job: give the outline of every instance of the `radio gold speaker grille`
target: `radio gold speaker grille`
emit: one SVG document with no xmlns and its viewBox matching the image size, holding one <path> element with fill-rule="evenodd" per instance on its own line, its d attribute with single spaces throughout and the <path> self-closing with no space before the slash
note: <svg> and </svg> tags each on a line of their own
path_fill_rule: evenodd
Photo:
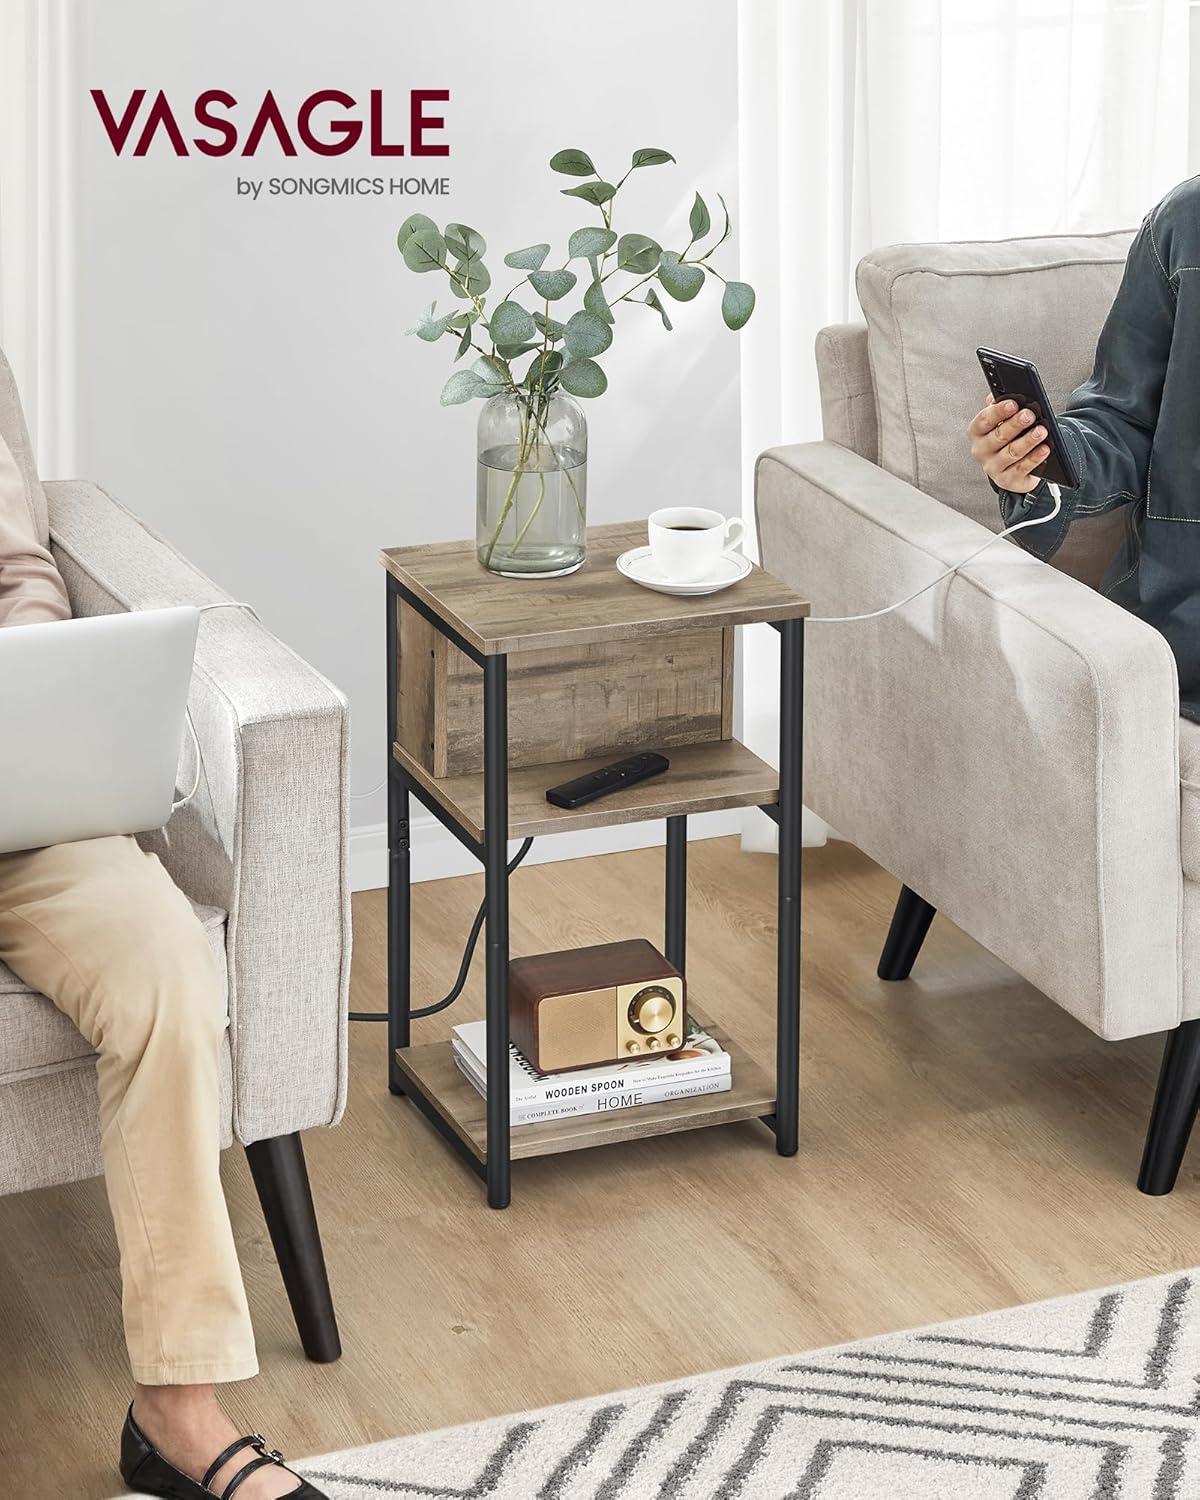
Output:
<svg viewBox="0 0 1200 1500">
<path fill-rule="evenodd" d="M 541 1004 L 540 1039 L 540 1064 L 544 1071 L 577 1067 L 580 1059 L 605 1058 L 614 1056 L 616 1028 L 613 999 L 613 989 L 609 988 L 568 995 L 546 997 Z"/>
</svg>

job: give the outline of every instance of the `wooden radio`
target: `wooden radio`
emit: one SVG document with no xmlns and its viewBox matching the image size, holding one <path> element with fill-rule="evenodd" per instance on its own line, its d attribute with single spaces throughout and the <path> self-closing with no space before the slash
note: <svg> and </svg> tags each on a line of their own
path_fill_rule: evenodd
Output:
<svg viewBox="0 0 1200 1500">
<path fill-rule="evenodd" d="M 510 1040 L 539 1072 L 552 1073 L 669 1052 L 681 1046 L 687 1034 L 685 979 L 648 940 L 638 939 L 515 959 L 509 964 Z"/>
</svg>

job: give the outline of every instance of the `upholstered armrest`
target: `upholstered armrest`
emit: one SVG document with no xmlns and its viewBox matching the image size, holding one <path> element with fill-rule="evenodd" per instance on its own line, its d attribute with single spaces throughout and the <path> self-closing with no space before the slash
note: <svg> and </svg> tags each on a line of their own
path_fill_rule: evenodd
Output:
<svg viewBox="0 0 1200 1500">
<path fill-rule="evenodd" d="M 1173 1026 L 1180 1020 L 1179 928 L 1182 878 L 1178 826 L 1178 692 L 1173 658 L 1161 634 L 1090 589 L 1001 540 L 968 568 L 897 613 L 861 623 L 810 624 L 806 652 L 806 802 L 841 832 L 1096 1032 L 1114 1039 Z M 764 564 L 812 601 L 814 616 L 867 612 L 903 597 L 988 540 L 988 530 L 845 449 L 827 442 L 775 449 L 757 462 L 756 505 Z"/>
<path fill-rule="evenodd" d="M 202 615 L 190 703 L 202 755 L 200 788 L 193 802 L 174 816 L 164 833 L 148 839 L 179 885 L 196 900 L 226 909 L 235 1135 L 244 1143 L 335 1121 L 344 1109 L 346 1002 L 350 944 L 346 849 L 348 719 L 345 701 L 336 689 L 244 610 L 224 609 Z M 52 546 L 77 615 L 182 603 L 205 604 L 229 597 L 134 516 L 93 483 L 73 481 L 47 484 Z M 196 772 L 189 749 L 179 779 L 189 788 Z"/>
</svg>

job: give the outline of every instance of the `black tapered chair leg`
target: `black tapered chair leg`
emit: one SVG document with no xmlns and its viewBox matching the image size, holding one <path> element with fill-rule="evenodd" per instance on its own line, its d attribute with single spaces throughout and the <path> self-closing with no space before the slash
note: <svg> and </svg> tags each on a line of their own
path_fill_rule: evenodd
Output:
<svg viewBox="0 0 1200 1500">
<path fill-rule="evenodd" d="M 298 1132 L 260 1141 L 244 1147 L 305 1354 L 312 1361 L 324 1363 L 339 1359 L 341 1346 L 300 1136 Z"/>
<path fill-rule="evenodd" d="M 1138 1180 L 1139 1190 L 1148 1195 L 1165 1195 L 1173 1191 L 1200 1103 L 1200 1019 L 1182 1022 L 1167 1038 Z"/>
<path fill-rule="evenodd" d="M 907 886 L 902 886 L 877 970 L 878 977 L 883 980 L 894 981 L 907 979 L 935 914 L 935 908 L 921 898 Z"/>
</svg>

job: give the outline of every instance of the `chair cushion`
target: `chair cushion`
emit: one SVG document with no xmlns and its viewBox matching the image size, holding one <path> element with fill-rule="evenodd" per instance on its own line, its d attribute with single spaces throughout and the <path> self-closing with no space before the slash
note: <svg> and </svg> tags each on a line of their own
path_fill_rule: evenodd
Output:
<svg viewBox="0 0 1200 1500">
<path fill-rule="evenodd" d="M 1001 527 L 997 500 L 970 456 L 964 428 L 988 395 L 974 350 L 985 345 L 1035 360 L 1056 410 L 1090 373 L 1097 336 L 1118 287 L 1132 233 L 1120 231 L 1103 234 L 885 247 L 864 257 L 857 269 L 857 291 L 867 325 L 878 423 L 879 465 L 995 531 Z M 1116 550 L 1122 517 L 1117 513 L 1077 523 L 1054 564 L 1094 585 Z"/>
<path fill-rule="evenodd" d="M 0 1084 L 87 1062 L 93 1055 L 93 1050 L 68 1019 L 44 996 L 25 985 L 4 963 L 0 961 Z M 203 906 L 193 902 L 193 907 L 207 934 L 216 959 L 223 992 L 226 985 L 225 927 L 226 914 L 216 908 Z"/>
</svg>

